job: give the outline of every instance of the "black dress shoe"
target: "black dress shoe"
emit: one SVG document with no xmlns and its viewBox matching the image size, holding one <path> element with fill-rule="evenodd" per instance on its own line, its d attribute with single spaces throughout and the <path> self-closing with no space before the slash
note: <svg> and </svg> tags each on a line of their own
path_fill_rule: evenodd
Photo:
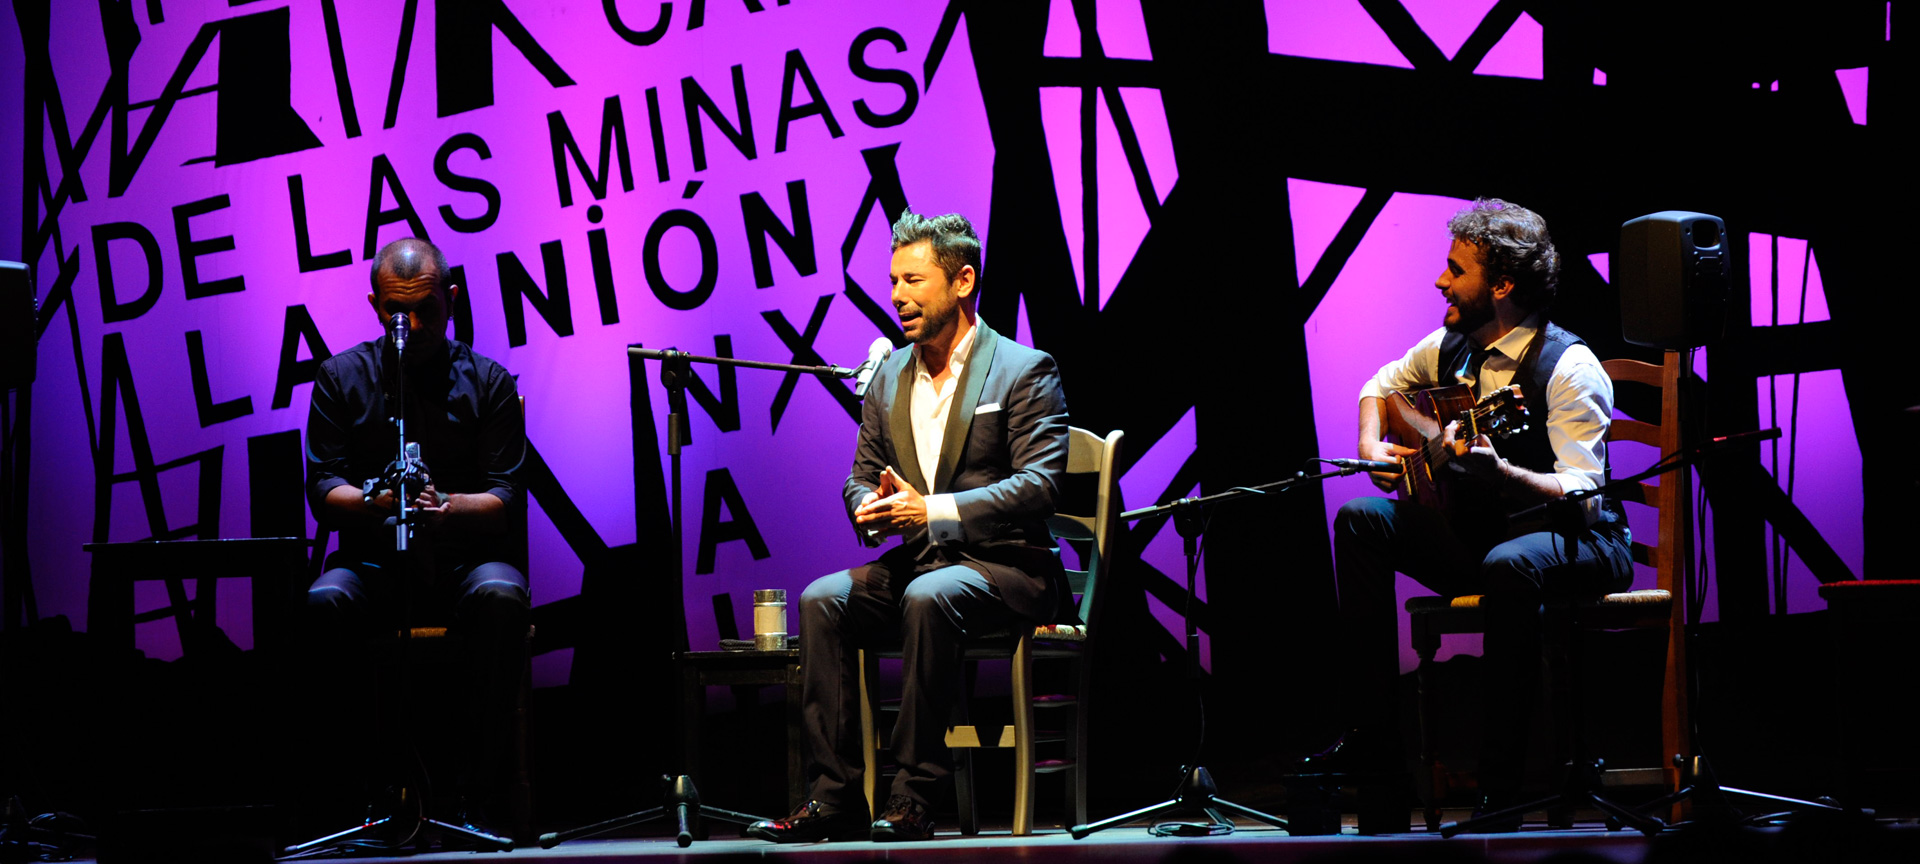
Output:
<svg viewBox="0 0 1920 864">
<path fill-rule="evenodd" d="M 892 795 L 880 818 L 871 824 L 871 839 L 876 842 L 929 840 L 934 836 L 933 821 L 925 805 L 903 795 Z"/>
<path fill-rule="evenodd" d="M 815 800 L 808 800 L 795 809 L 787 818 L 776 820 L 763 820 L 752 823 L 744 829 L 745 836 L 781 843 L 799 843 L 829 840 L 860 839 L 865 832 L 866 824 L 859 813 L 844 812 Z"/>
</svg>

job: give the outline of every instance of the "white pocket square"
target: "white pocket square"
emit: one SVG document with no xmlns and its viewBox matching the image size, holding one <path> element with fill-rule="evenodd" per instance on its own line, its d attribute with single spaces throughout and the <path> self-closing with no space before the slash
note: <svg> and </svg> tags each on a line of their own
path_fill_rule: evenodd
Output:
<svg viewBox="0 0 1920 864">
<path fill-rule="evenodd" d="M 997 412 L 1001 410 L 1001 404 L 996 402 L 986 404 L 977 406 L 975 410 L 975 415 Z"/>
</svg>

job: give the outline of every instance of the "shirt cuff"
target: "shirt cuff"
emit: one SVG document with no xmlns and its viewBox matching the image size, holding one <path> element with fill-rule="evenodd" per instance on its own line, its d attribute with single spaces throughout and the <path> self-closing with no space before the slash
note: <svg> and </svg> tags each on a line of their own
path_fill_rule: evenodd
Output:
<svg viewBox="0 0 1920 864">
<path fill-rule="evenodd" d="M 959 542 L 964 540 L 964 533 L 954 496 L 950 492 L 925 496 L 929 528 L 929 537 L 934 545 L 943 545 L 949 542 Z"/>
<path fill-rule="evenodd" d="M 1556 473 L 1553 476 L 1561 487 L 1563 495 L 1597 488 L 1597 484 L 1578 474 Z M 1587 523 L 1590 527 L 1598 519 L 1603 507 L 1604 496 L 1593 496 L 1580 502 Z"/>
</svg>

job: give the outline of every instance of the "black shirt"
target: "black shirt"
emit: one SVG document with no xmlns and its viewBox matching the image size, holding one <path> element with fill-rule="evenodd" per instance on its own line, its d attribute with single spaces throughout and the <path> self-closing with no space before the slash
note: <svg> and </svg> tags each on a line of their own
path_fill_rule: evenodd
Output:
<svg viewBox="0 0 1920 864">
<path fill-rule="evenodd" d="M 421 457 L 438 492 L 494 494 L 510 506 L 520 506 L 524 488 L 521 472 L 525 451 L 525 430 L 514 380 L 501 365 L 457 341 L 447 341 L 442 358 L 409 367 L 404 387 L 408 440 L 420 443 Z M 366 479 L 379 475 L 396 458 L 397 438 L 388 407 L 388 370 L 395 364 L 383 338 L 360 344 L 323 362 L 315 378 L 308 424 L 307 485 L 311 511 L 325 523 L 324 500 L 331 489 L 347 484 L 358 489 Z M 331 526 L 340 530 L 342 553 L 375 558 L 392 549 L 391 529 L 367 523 Z M 498 558 L 498 549 L 473 547 L 456 556 L 467 561 Z"/>
</svg>

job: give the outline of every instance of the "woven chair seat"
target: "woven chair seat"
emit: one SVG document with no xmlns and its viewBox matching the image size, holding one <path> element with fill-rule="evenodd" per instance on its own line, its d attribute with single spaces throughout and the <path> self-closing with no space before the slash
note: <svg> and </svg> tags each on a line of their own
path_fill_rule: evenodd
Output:
<svg viewBox="0 0 1920 864">
<path fill-rule="evenodd" d="M 1657 606 L 1672 603 L 1672 592 L 1662 589 L 1646 589 L 1606 594 L 1599 597 L 1582 597 L 1577 601 L 1584 607 L 1604 607 Z M 1481 607 L 1484 595 L 1426 596 L 1409 598 L 1404 606 L 1411 614 L 1429 614 L 1448 609 L 1477 609 Z M 1549 605 L 1565 605 L 1567 601 L 1563 600 L 1558 602 L 1549 601 Z"/>
<path fill-rule="evenodd" d="M 1051 624 L 1035 627 L 1034 639 L 1046 641 L 1073 642 L 1083 642 L 1087 639 L 1088 629 L 1086 625 L 1076 624 Z"/>
</svg>

